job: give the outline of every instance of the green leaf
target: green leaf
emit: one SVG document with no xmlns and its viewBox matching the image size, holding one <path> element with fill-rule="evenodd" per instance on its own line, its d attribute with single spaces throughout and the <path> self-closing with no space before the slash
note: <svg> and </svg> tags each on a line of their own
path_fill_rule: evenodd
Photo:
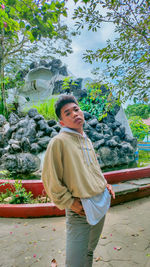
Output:
<svg viewBox="0 0 150 267">
<path fill-rule="evenodd" d="M 22 21 L 18 24 L 20 24 L 20 28 L 24 28 L 25 27 L 25 23 Z"/>
</svg>

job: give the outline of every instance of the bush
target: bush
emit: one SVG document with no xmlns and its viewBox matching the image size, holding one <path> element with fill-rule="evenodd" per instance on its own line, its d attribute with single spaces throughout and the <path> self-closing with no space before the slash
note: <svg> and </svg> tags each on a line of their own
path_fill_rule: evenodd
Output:
<svg viewBox="0 0 150 267">
<path fill-rule="evenodd" d="M 138 167 L 143 167 L 149 165 L 150 159 L 150 151 L 145 151 L 139 150 L 138 165 Z"/>
<path fill-rule="evenodd" d="M 30 203 L 31 201 L 31 197 L 34 195 L 30 192 L 26 192 L 26 189 L 22 187 L 22 185 L 21 181 L 15 181 L 14 188 L 15 186 L 15 191 L 12 195 L 12 201 L 11 199 L 10 204 L 19 204 Z"/>
<path fill-rule="evenodd" d="M 130 126 L 134 137 L 136 137 L 139 141 L 144 139 L 145 136 L 148 135 L 149 131 L 149 127 L 145 124 L 143 122 L 141 118 L 142 117 L 136 116 L 134 116 L 129 119 L 129 124 Z"/>
<path fill-rule="evenodd" d="M 3 114 L 3 106 L 2 101 L 0 96 L 0 114 Z"/>
<path fill-rule="evenodd" d="M 5 191 L 0 193 L 0 205 L 1 203 L 4 204 L 8 203 L 11 204 L 31 204 L 44 203 L 51 202 L 50 198 L 46 195 L 46 197 L 44 193 L 44 195 L 40 195 L 36 198 L 33 198 L 33 196 L 32 192 L 27 192 L 25 188 L 22 185 L 21 181 L 20 180 L 16 180 L 18 181 L 15 181 L 14 185 L 12 185 L 8 182 L 1 184 L 0 185 L 1 186 L 5 186 L 3 185 L 9 184 L 10 185 L 10 189 L 7 188 Z"/>
<path fill-rule="evenodd" d="M 133 116 L 139 116 L 144 119 L 146 119 L 150 117 L 150 104 L 134 104 L 132 105 L 128 105 L 126 109 L 125 108 L 125 112 L 127 116 L 127 118 L 129 118 Z"/>
<path fill-rule="evenodd" d="M 82 110 L 90 112 L 91 114 L 96 116 L 99 121 L 103 118 L 106 117 L 107 117 L 107 112 L 111 110 L 112 112 L 116 103 L 112 96 L 112 93 L 108 90 L 107 86 L 105 86 L 108 91 L 104 96 L 102 93 L 101 86 L 103 86 L 99 83 L 97 82 L 95 83 L 90 83 L 87 88 L 87 96 L 79 100 L 79 105 Z"/>
<path fill-rule="evenodd" d="M 19 105 L 16 99 L 12 104 L 8 104 L 6 103 L 7 112 L 4 113 L 2 100 L 0 95 L 0 114 L 4 115 L 6 119 L 8 119 L 10 114 L 12 113 L 10 112 L 16 112 Z"/>
<path fill-rule="evenodd" d="M 58 98 L 54 97 L 56 98 L 52 98 L 44 102 L 37 104 L 38 105 L 33 105 L 32 108 L 36 108 L 39 114 L 43 115 L 45 119 L 49 120 L 52 119 L 58 120 L 57 116 L 56 116 L 54 107 L 55 103 L 56 102 Z"/>
<path fill-rule="evenodd" d="M 32 198 L 33 194 L 31 192 L 27 192 L 25 188 L 22 187 L 22 185 L 21 181 L 17 180 L 16 182 L 15 180 L 14 186 L 14 190 L 12 186 L 12 190 L 6 189 L 6 192 L 5 193 L 1 193 L 0 196 L 0 202 L 4 202 L 6 197 L 7 198 L 10 197 L 9 203 L 12 204 L 24 204 L 32 202 Z M 1 185 L 1 186 L 5 184 L 6 183 L 2 184 Z"/>
</svg>

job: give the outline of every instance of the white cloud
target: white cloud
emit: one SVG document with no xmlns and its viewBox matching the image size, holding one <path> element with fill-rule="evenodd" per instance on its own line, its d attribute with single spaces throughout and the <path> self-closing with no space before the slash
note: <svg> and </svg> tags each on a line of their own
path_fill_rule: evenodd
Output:
<svg viewBox="0 0 150 267">
<path fill-rule="evenodd" d="M 114 31 L 115 27 L 113 23 L 103 23 L 103 25 L 101 29 L 100 28 L 100 32 L 101 36 L 100 35 L 101 41 L 102 43 L 106 43 L 107 40 L 110 39 L 112 40 L 115 36 L 115 35 Z"/>
<path fill-rule="evenodd" d="M 88 63 L 85 63 L 82 58 L 87 48 L 88 49 L 95 50 L 99 48 L 103 48 L 106 44 L 107 39 L 109 39 L 113 40 L 115 35 L 114 30 L 114 25 L 111 23 L 103 23 L 102 27 L 96 32 L 88 31 L 86 28 L 81 31 L 81 35 L 74 37 L 73 36 L 72 43 L 73 52 L 72 54 L 65 57 L 61 58 L 62 61 L 68 65 L 68 70 L 70 70 L 75 76 L 80 77 L 91 77 L 91 70 L 96 67 L 100 66 L 100 63 L 93 63 L 92 65 Z M 76 6 L 73 0 L 69 0 L 67 3 L 68 11 L 68 16 L 65 22 L 72 28 L 74 24 L 74 22 L 71 17 L 72 17 L 73 11 Z M 103 9 L 102 7 L 99 9 Z"/>
</svg>

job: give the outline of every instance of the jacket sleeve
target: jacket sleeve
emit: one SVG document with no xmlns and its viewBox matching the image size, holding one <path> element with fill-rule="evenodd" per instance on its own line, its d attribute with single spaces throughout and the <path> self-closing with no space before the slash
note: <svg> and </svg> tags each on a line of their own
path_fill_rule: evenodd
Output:
<svg viewBox="0 0 150 267">
<path fill-rule="evenodd" d="M 70 208 L 74 200 L 66 185 L 64 184 L 63 183 L 63 154 L 61 140 L 53 138 L 50 142 L 46 151 L 44 161 L 42 173 L 42 179 L 45 190 L 47 194 L 59 209 Z"/>
</svg>

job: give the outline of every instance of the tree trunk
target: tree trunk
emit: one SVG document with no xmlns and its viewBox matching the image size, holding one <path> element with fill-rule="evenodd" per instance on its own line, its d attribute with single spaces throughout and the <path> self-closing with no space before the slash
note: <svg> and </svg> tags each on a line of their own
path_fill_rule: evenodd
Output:
<svg viewBox="0 0 150 267">
<path fill-rule="evenodd" d="M 6 116 L 8 115 L 6 101 L 6 95 L 5 88 L 4 77 L 5 79 L 4 74 L 4 30 L 2 30 L 2 34 L 0 36 L 0 82 L 1 98 L 1 102 L 2 114 Z"/>
</svg>

